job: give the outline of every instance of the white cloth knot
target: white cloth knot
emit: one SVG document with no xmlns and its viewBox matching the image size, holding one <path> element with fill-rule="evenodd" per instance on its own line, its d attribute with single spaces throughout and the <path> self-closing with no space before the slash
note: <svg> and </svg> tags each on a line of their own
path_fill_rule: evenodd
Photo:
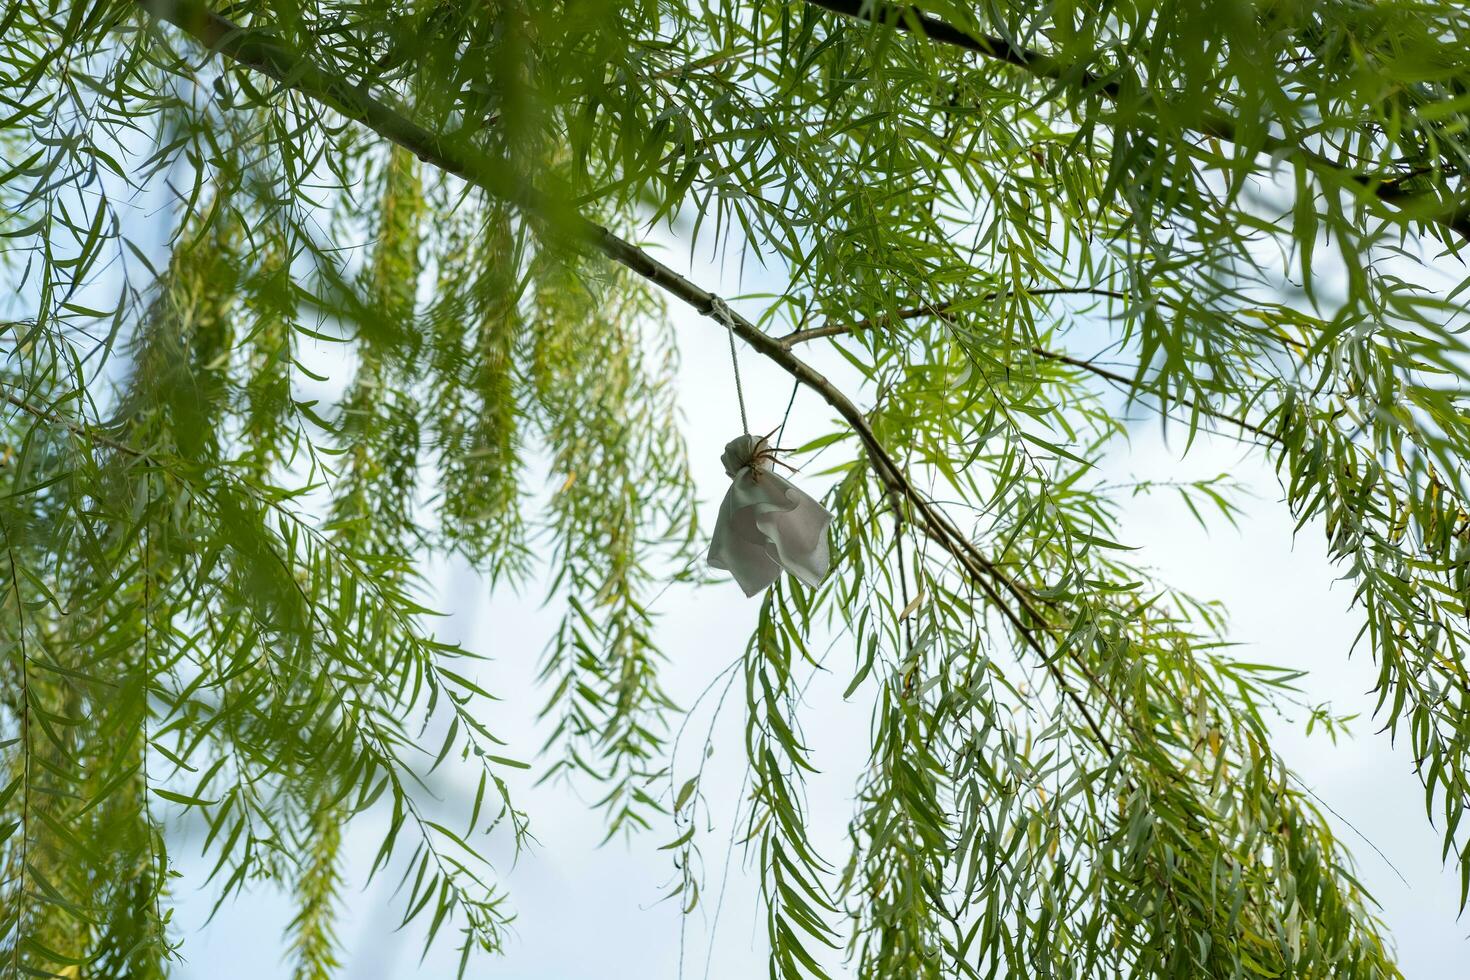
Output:
<svg viewBox="0 0 1470 980">
<path fill-rule="evenodd" d="M 730 571 L 748 597 L 768 587 L 784 569 L 812 588 L 820 584 L 831 564 L 826 531 L 833 518 L 819 503 L 772 470 L 774 451 L 765 438 L 746 434 L 728 442 L 720 460 L 732 482 L 719 510 L 707 559 L 711 567 Z"/>
<path fill-rule="evenodd" d="M 764 437 L 745 434 L 729 442 L 722 453 L 721 462 L 728 477 L 734 479 L 742 468 L 749 466 L 759 469 L 770 470 L 773 458 L 773 453 Z"/>
</svg>

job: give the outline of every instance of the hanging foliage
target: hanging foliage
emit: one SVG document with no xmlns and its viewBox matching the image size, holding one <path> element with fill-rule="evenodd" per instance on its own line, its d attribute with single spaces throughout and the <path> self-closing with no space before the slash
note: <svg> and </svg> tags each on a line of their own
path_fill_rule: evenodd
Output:
<svg viewBox="0 0 1470 980">
<path fill-rule="evenodd" d="M 1296 712 L 1295 676 L 1230 656 L 1219 611 L 1131 564 L 1115 518 L 1123 493 L 1093 473 L 1125 435 L 1114 393 L 1188 433 L 1229 433 L 1272 462 L 1300 528 L 1323 531 L 1365 621 L 1384 735 L 1409 742 L 1442 849 L 1470 893 L 1469 525 L 1462 248 L 1470 237 L 1470 23 L 1456 2 L 1165 0 L 897 4 L 835 0 L 762 3 L 251 0 L 12 0 L 0 16 L 0 265 L 6 279 L 0 374 L 0 968 L 19 976 L 162 977 L 180 952 L 168 827 L 196 821 L 221 907 L 248 887 L 279 886 L 297 908 L 283 943 L 300 978 L 335 975 L 348 828 L 383 827 L 371 874 L 392 876 L 404 925 L 461 950 L 460 970 L 505 945 L 515 901 L 490 853 L 518 852 L 533 831 L 505 776 L 522 767 L 596 791 L 610 834 L 670 834 L 683 906 L 696 908 L 706 801 L 696 778 L 667 793 L 671 732 L 684 710 L 665 693 L 652 600 L 669 580 L 689 580 L 707 549 L 673 400 L 680 370 L 669 311 L 690 308 L 707 336 L 784 371 L 833 428 L 792 456 L 822 461 L 839 482 L 823 503 L 795 496 L 800 528 L 753 519 L 745 557 L 709 552 L 763 598 L 740 664 L 749 780 L 739 824 L 762 887 L 772 977 L 831 977 L 844 956 L 861 977 L 1398 977 L 1390 942 L 1342 844 L 1269 740 L 1267 712 Z M 426 560 L 452 552 L 503 589 L 546 578 L 559 619 L 542 655 L 543 747 L 504 744 L 472 651 L 437 638 L 422 579 Z M 872 753 L 857 790 L 847 854 L 819 854 L 802 790 L 816 760 L 802 732 L 823 709 L 801 695 L 816 669 L 842 669 L 872 712 Z M 639 244 L 649 231 L 764 267 L 775 291 L 731 306 Z M 1233 519 L 1227 488 L 1211 480 L 1176 487 L 1202 521 Z M 451 814 L 430 784 L 441 765 L 472 773 L 474 792 Z M 749 444 L 731 478 L 787 490 Z M 818 345 L 838 352 L 853 381 L 840 386 L 808 363 Z M 844 643 L 824 667 L 808 642 L 834 623 Z"/>
</svg>

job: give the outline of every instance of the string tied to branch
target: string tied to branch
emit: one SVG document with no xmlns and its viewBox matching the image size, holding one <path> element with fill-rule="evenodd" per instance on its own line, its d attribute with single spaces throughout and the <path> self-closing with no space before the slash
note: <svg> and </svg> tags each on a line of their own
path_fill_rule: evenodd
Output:
<svg viewBox="0 0 1470 980">
<path fill-rule="evenodd" d="M 735 316 L 726 302 L 720 297 L 716 295 L 710 299 L 710 315 L 726 326 L 728 338 L 736 392 L 743 434 L 749 437 L 750 433 L 740 373 L 736 343 L 735 324 Z"/>
</svg>

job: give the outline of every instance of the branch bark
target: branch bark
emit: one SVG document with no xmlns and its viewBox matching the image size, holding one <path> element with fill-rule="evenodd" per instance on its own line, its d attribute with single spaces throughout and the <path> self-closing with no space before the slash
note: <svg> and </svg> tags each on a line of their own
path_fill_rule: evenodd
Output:
<svg viewBox="0 0 1470 980">
<path fill-rule="evenodd" d="M 889 3 L 882 0 L 806 0 L 810 4 L 857 20 L 889 26 L 899 31 L 955 47 L 1019 68 L 1036 78 L 1073 84 L 1087 93 L 1097 93 L 1114 102 L 1123 94 L 1118 82 L 1105 80 L 1097 74 L 1031 49 L 1019 47 L 999 37 L 972 33 L 908 4 Z M 1382 212 L 1397 221 L 1424 220 L 1470 241 L 1470 200 L 1443 199 L 1431 193 L 1405 193 L 1397 180 L 1359 174 L 1323 155 L 1284 138 L 1265 133 L 1251 149 L 1257 154 L 1264 153 L 1302 160 L 1318 176 L 1342 186 L 1365 189 L 1376 203 L 1388 206 Z M 1204 113 L 1186 127 L 1198 134 L 1243 146 L 1234 121 L 1219 113 Z"/>
</svg>

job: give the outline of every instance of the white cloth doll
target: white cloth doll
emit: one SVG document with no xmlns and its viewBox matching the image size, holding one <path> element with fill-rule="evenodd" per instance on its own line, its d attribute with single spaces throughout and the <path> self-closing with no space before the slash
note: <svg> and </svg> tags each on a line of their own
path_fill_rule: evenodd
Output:
<svg viewBox="0 0 1470 980">
<path fill-rule="evenodd" d="M 709 566 L 730 571 L 747 596 L 753 596 L 770 585 L 784 568 L 810 587 L 820 584 L 831 564 L 826 530 L 833 518 L 818 502 L 773 471 L 775 452 L 764 437 L 746 434 L 728 443 L 721 458 L 725 471 L 733 480 L 719 510 L 708 555 Z"/>
</svg>

